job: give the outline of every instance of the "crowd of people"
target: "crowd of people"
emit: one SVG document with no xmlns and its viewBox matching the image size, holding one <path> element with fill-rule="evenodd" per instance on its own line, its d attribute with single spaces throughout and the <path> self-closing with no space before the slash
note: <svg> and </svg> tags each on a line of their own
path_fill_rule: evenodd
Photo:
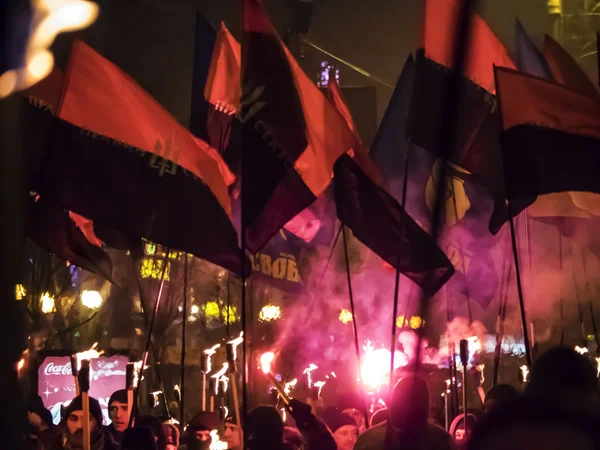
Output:
<svg viewBox="0 0 600 450">
<path fill-rule="evenodd" d="M 163 423 L 155 416 L 136 416 L 130 428 L 130 413 L 125 389 L 115 392 L 109 399 L 110 426 L 102 426 L 102 413 L 97 399 L 89 398 L 91 450 L 210 450 L 224 448 L 236 450 L 353 450 L 416 449 L 423 450 L 486 449 L 600 449 L 600 428 L 597 385 L 598 371 L 590 359 L 568 348 L 556 347 L 546 352 L 536 360 L 523 393 L 508 385 L 496 385 L 486 394 L 482 410 L 457 419 L 449 432 L 430 418 L 430 393 L 427 381 L 413 374 L 404 375 L 394 387 L 388 409 L 379 410 L 367 420 L 360 411 L 329 407 L 316 416 L 309 405 L 296 399 L 290 401 L 287 412 L 294 426 L 284 423 L 279 411 L 271 406 L 258 406 L 249 412 L 240 427 L 230 416 L 223 419 L 215 412 L 200 412 L 191 419 L 181 434 L 178 426 L 170 422 Z M 82 398 L 78 396 L 70 402 L 59 425 L 53 426 L 51 413 L 45 408 L 40 397 L 34 397 L 28 404 L 29 435 L 26 444 L 28 450 L 83 449 L 83 415 Z"/>
</svg>

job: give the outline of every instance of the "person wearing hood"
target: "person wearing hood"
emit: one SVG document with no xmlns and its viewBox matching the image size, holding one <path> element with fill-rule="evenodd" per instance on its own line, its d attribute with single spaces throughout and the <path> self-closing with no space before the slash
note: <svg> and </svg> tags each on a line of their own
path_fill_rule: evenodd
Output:
<svg viewBox="0 0 600 450">
<path fill-rule="evenodd" d="M 127 399 L 127 389 L 123 389 L 114 392 L 109 399 L 108 406 L 109 416 L 111 420 L 111 424 L 105 427 L 108 432 L 110 432 L 116 442 L 122 443 L 125 430 L 127 429 L 129 425 L 130 411 Z"/>
<path fill-rule="evenodd" d="M 355 450 L 379 450 L 396 448 L 407 449 L 432 450 L 453 450 L 457 448 L 450 435 L 442 428 L 428 421 L 430 405 L 429 388 L 424 380 L 414 375 L 408 375 L 398 381 L 393 390 L 389 412 L 387 420 L 368 430 L 360 436 L 355 446 Z"/>
<path fill-rule="evenodd" d="M 193 416 L 189 423 L 183 438 L 184 444 L 180 449 L 193 450 L 208 450 L 211 443 L 211 439 L 210 432 L 214 430 L 218 430 L 222 427 L 217 413 L 204 411 Z"/>
<path fill-rule="evenodd" d="M 82 399 L 79 395 L 66 407 L 64 419 L 59 426 L 61 440 L 59 448 L 67 450 L 83 450 L 83 422 Z M 100 405 L 96 399 L 89 397 L 90 425 L 90 434 L 91 450 L 120 450 L 119 444 L 115 442 L 112 436 L 102 425 L 102 413 Z"/>
<path fill-rule="evenodd" d="M 337 446 L 337 450 L 352 450 L 358 438 L 358 425 L 353 417 L 335 408 L 328 408 L 323 412 L 322 419 L 335 439 Z"/>
<path fill-rule="evenodd" d="M 281 418 L 277 410 L 271 406 L 260 406 L 253 409 L 248 415 L 244 428 L 244 450 L 276 450 L 288 448 L 283 439 L 284 426 Z M 337 444 L 325 424 L 312 414 L 311 407 L 307 404 L 295 399 L 291 399 L 288 410 L 303 438 L 303 450 L 337 450 Z"/>
<path fill-rule="evenodd" d="M 55 432 L 52 419 L 52 414 L 44 405 L 41 397 L 37 395 L 33 395 L 27 402 L 27 408 L 29 431 L 24 448 L 27 450 L 33 450 L 41 448 L 47 448 L 51 446 L 51 442 L 55 440 Z"/>
</svg>

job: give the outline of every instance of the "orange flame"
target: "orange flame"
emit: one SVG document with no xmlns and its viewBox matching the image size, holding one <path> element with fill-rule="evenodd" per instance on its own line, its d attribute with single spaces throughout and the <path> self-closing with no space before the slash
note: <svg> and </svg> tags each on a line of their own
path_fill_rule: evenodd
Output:
<svg viewBox="0 0 600 450">
<path fill-rule="evenodd" d="M 263 372 L 263 373 L 267 374 L 271 372 L 271 364 L 275 358 L 275 354 L 272 352 L 267 352 L 260 356 L 260 365 Z"/>
<path fill-rule="evenodd" d="M 323 387 L 326 383 L 325 381 L 318 381 L 314 383 L 314 386 L 318 388 L 319 389 L 318 394 L 319 398 L 321 396 L 321 392 Z"/>
<path fill-rule="evenodd" d="M 218 395 L 218 384 L 220 380 L 221 382 L 221 377 L 226 373 L 229 367 L 229 362 L 224 362 L 223 365 L 222 369 L 213 375 L 212 374 L 211 378 L 215 378 L 215 395 Z"/>
<path fill-rule="evenodd" d="M 314 364 L 315 363 L 310 363 L 308 367 L 303 371 L 303 374 L 307 375 L 308 381 L 308 387 L 311 388 L 313 384 L 312 377 L 311 373 L 319 367 Z"/>
<path fill-rule="evenodd" d="M 204 355 L 205 353 L 208 357 L 206 361 L 206 373 L 207 373 L 211 372 L 212 368 L 211 361 L 211 356 L 215 354 L 217 350 L 221 345 L 222 344 L 215 344 L 214 346 L 208 349 L 204 350 Z"/>
<path fill-rule="evenodd" d="M 235 361 L 237 358 L 237 348 L 243 341 L 243 331 L 241 331 L 239 337 L 232 339 L 226 343 L 232 345 L 233 353 L 233 360 Z"/>
<path fill-rule="evenodd" d="M 520 368 L 522 375 L 523 382 L 528 382 L 529 373 L 529 369 L 527 365 L 521 365 Z"/>
<path fill-rule="evenodd" d="M 224 450 L 228 449 L 228 444 L 225 442 L 220 441 L 218 434 L 218 430 L 211 430 L 210 433 L 211 439 L 211 443 L 209 447 L 209 450 Z"/>
</svg>

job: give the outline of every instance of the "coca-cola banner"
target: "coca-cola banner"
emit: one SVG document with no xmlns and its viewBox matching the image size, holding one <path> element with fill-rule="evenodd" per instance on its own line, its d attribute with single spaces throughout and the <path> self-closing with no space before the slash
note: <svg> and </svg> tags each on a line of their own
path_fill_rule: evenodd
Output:
<svg viewBox="0 0 600 450">
<path fill-rule="evenodd" d="M 60 423 L 60 414 L 61 404 L 67 406 L 76 394 L 69 357 L 46 357 L 38 369 L 38 392 L 42 399 L 46 408 L 50 409 L 55 424 Z M 108 401 L 112 393 L 125 387 L 125 377 L 128 358 L 124 356 L 111 356 L 91 360 L 90 383 L 90 396 L 97 399 L 101 405 L 103 416 L 104 425 L 110 424 L 108 413 Z"/>
</svg>

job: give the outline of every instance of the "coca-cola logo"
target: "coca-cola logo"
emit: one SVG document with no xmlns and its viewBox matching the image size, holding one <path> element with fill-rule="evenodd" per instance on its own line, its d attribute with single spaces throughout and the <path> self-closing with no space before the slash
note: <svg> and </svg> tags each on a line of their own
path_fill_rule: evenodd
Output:
<svg viewBox="0 0 600 450">
<path fill-rule="evenodd" d="M 71 365 L 70 362 L 66 364 L 61 365 L 50 362 L 44 369 L 44 375 L 72 375 Z"/>
</svg>

